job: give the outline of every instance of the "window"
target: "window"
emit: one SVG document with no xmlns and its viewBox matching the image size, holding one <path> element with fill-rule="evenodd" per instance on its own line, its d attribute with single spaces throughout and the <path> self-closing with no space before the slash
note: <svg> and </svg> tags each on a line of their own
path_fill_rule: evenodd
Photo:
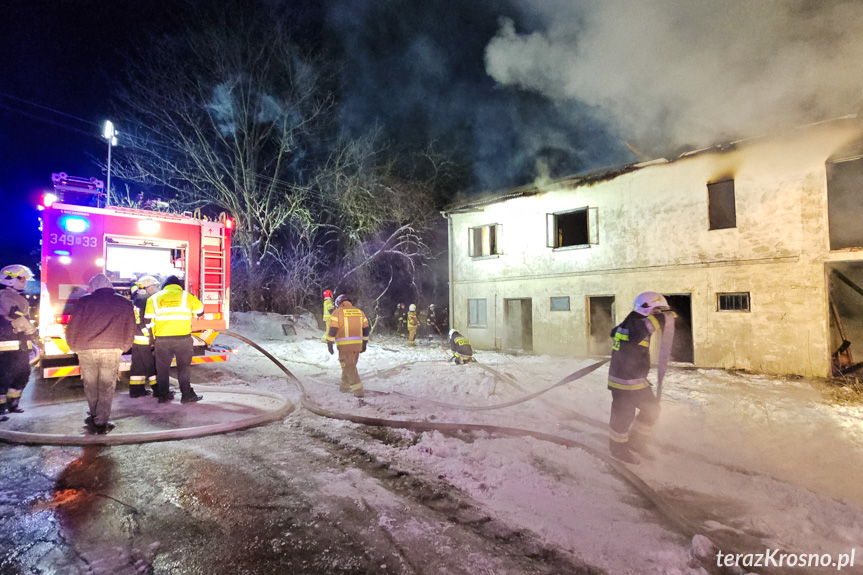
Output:
<svg viewBox="0 0 863 575">
<path fill-rule="evenodd" d="M 469 228 L 469 253 L 470 257 L 480 257 L 498 255 L 502 253 L 500 249 L 500 240 L 501 224 L 494 224 L 484 226 Z"/>
<path fill-rule="evenodd" d="M 750 312 L 750 294 L 747 292 L 743 292 L 739 293 L 717 293 L 717 311 L 731 311 Z"/>
<path fill-rule="evenodd" d="M 597 208 L 584 207 L 574 210 L 547 214 L 547 246 L 553 248 L 588 247 L 594 244 L 598 244 L 598 227 Z"/>
<path fill-rule="evenodd" d="M 735 196 L 734 180 L 726 180 L 707 185 L 708 191 L 708 204 L 709 226 L 710 230 L 736 228 L 736 219 Z"/>
<path fill-rule="evenodd" d="M 863 186 L 863 158 L 858 157 L 853 159 L 830 162 L 826 165 L 827 178 L 828 214 L 830 249 L 835 250 L 839 249 L 863 247 L 863 226 L 860 226 L 860 216 L 863 211 L 863 195 L 859 192 Z"/>
<path fill-rule="evenodd" d="M 487 306 L 486 299 L 468 299 L 469 316 L 468 325 L 470 327 L 486 327 L 487 323 Z"/>
<path fill-rule="evenodd" d="M 562 296 L 558 297 L 550 297 L 550 311 L 570 311 L 570 300 L 569 296 Z"/>
</svg>

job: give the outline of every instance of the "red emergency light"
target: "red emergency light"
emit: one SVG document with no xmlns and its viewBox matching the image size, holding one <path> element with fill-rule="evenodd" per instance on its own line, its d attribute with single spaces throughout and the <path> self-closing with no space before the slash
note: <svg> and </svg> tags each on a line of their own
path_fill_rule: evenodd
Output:
<svg viewBox="0 0 863 575">
<path fill-rule="evenodd" d="M 225 220 L 225 225 L 226 229 L 232 229 L 233 227 L 233 223 L 232 219 L 229 218 Z"/>
<path fill-rule="evenodd" d="M 58 197 L 52 193 L 47 193 L 43 195 L 42 202 L 42 206 L 45 208 L 49 208 L 54 202 L 58 201 Z"/>
<path fill-rule="evenodd" d="M 70 315 L 66 314 L 62 315 L 55 315 L 55 323 L 58 324 L 64 324 L 62 325 L 68 324 L 70 317 Z"/>
</svg>

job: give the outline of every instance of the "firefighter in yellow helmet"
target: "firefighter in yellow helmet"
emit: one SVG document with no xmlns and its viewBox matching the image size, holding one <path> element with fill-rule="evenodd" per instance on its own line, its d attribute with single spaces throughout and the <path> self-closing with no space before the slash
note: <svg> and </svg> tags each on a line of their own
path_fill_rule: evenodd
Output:
<svg viewBox="0 0 863 575">
<path fill-rule="evenodd" d="M 157 373 L 157 389 L 154 395 L 161 403 L 172 402 L 173 394 L 169 387 L 171 361 L 176 357 L 177 377 L 181 392 L 181 403 L 193 403 L 201 400 L 202 396 L 196 394 L 191 385 L 191 361 L 195 350 L 191 334 L 191 321 L 193 316 L 203 314 L 204 306 L 196 296 L 184 290 L 182 281 L 177 276 L 170 276 L 163 282 L 163 289 L 152 296 L 146 301 L 145 318 L 153 323 L 152 331 L 155 339 L 155 357 Z"/>
<path fill-rule="evenodd" d="M 612 404 L 610 418 L 609 449 L 614 457 L 627 463 L 636 464 L 640 461 L 633 451 L 640 453 L 646 457 L 650 457 L 647 445 L 652 428 L 659 415 L 659 401 L 651 389 L 651 383 L 646 379 L 650 369 L 650 339 L 655 332 L 665 327 L 665 322 L 674 317 L 664 296 L 655 292 L 644 292 L 635 299 L 633 309 L 622 322 L 612 330 L 613 344 L 609 369 L 608 388 L 612 394 Z"/>
<path fill-rule="evenodd" d="M 370 331 L 369 323 L 364 313 L 360 309 L 355 308 L 347 295 L 341 293 L 335 301 L 336 308 L 332 313 L 328 329 L 327 340 L 328 349 L 330 354 L 334 354 L 334 344 L 338 347 L 340 364 L 342 369 L 340 391 L 345 393 L 351 392 L 357 397 L 364 397 L 364 392 L 357 368 L 359 354 L 365 352 L 367 347 Z"/>
<path fill-rule="evenodd" d="M 327 341 L 327 334 L 332 312 L 334 310 L 335 306 L 333 299 L 333 292 L 326 288 L 323 292 L 323 311 L 324 333 L 321 339 L 322 343 Z"/>
<path fill-rule="evenodd" d="M 416 346 L 415 338 L 417 334 L 417 330 L 420 323 L 416 310 L 416 304 L 410 304 L 407 318 L 408 340 L 408 346 Z"/>
<path fill-rule="evenodd" d="M 133 282 L 132 301 L 134 305 L 136 323 L 135 334 L 132 348 L 130 369 L 129 394 L 133 398 L 149 396 L 156 390 L 156 366 L 154 352 L 154 342 L 152 334 L 152 322 L 145 319 L 146 304 L 150 297 L 159 290 L 159 281 L 151 275 L 145 275 Z"/>
<path fill-rule="evenodd" d="M 11 414 L 24 412 L 19 406 L 20 397 L 29 380 L 30 375 L 29 352 L 31 341 L 36 338 L 36 329 L 28 320 L 29 304 L 21 293 L 34 274 L 28 267 L 16 264 L 4 267 L 0 272 L 0 422 L 9 419 L 3 414 L 8 410 Z"/>
</svg>

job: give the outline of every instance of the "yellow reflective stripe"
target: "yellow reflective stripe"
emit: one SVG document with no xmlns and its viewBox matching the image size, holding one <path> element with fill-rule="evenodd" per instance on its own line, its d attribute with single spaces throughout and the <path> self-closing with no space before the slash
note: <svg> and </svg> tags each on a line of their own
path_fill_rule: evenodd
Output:
<svg viewBox="0 0 863 575">
<path fill-rule="evenodd" d="M 616 332 L 614 337 L 618 340 L 629 341 L 629 335 L 627 334 L 623 334 L 619 332 Z"/>
<path fill-rule="evenodd" d="M 655 316 L 651 315 L 650 314 L 647 318 L 653 325 L 654 326 L 654 330 L 659 328 L 660 326 L 658 320 Z"/>
<path fill-rule="evenodd" d="M 357 383 L 359 384 L 352 384 L 350 387 L 350 391 L 356 391 L 362 389 L 363 387 L 362 383 Z"/>
<path fill-rule="evenodd" d="M 20 398 L 22 394 L 22 390 L 14 389 L 11 388 L 7 390 L 6 398 L 13 399 Z"/>
<path fill-rule="evenodd" d="M 148 336 L 136 335 L 134 338 L 134 343 L 140 345 L 148 345 L 150 341 Z"/>
<path fill-rule="evenodd" d="M 649 340 L 644 340 L 640 342 L 639 341 L 639 345 L 645 347 L 649 347 L 650 343 Z"/>
<path fill-rule="evenodd" d="M 651 385 L 647 382 L 643 382 L 632 384 L 625 384 L 614 382 L 609 380 L 608 387 L 625 390 L 636 390 L 645 388 Z"/>
<path fill-rule="evenodd" d="M 618 433 L 610 429 L 609 432 L 609 439 L 617 443 L 625 443 L 628 441 L 629 433 Z"/>
</svg>

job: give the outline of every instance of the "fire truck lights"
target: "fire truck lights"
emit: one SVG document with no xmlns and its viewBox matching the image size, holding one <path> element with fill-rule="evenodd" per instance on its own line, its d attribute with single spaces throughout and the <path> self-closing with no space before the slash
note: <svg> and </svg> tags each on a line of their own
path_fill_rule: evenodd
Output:
<svg viewBox="0 0 863 575">
<path fill-rule="evenodd" d="M 89 223 L 85 218 L 74 216 L 66 216 L 61 219 L 60 225 L 67 231 L 71 233 L 80 233 L 86 231 L 89 227 Z"/>
<path fill-rule="evenodd" d="M 229 218 L 225 220 L 225 225 L 226 229 L 232 229 L 233 227 L 233 220 Z"/>
<path fill-rule="evenodd" d="M 105 263 L 105 258 L 99 257 L 101 258 L 97 258 L 94 263 L 98 267 L 104 267 Z"/>
<path fill-rule="evenodd" d="M 56 255 L 62 256 L 66 256 L 70 255 L 70 252 L 63 250 L 55 250 L 53 253 Z"/>
<path fill-rule="evenodd" d="M 157 221 L 148 219 L 146 220 L 140 220 L 138 224 L 139 231 L 146 234 L 154 234 L 158 232 L 160 225 Z"/>
<path fill-rule="evenodd" d="M 42 207 L 46 208 L 50 207 L 54 202 L 58 201 L 58 197 L 52 193 L 47 193 L 43 196 L 42 203 Z"/>
<path fill-rule="evenodd" d="M 58 261 L 62 264 L 67 265 L 71 263 L 72 262 L 72 258 L 66 255 L 58 257 Z"/>
<path fill-rule="evenodd" d="M 71 315 L 55 315 L 54 318 L 56 324 L 68 324 L 70 316 Z"/>
</svg>

